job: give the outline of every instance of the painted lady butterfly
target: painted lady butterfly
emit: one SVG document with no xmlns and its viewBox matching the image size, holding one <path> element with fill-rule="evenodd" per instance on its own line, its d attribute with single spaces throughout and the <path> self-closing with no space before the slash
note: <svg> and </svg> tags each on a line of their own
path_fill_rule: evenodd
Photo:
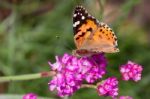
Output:
<svg viewBox="0 0 150 99">
<path fill-rule="evenodd" d="M 75 9 L 73 16 L 73 22 L 74 40 L 75 44 L 77 48 L 76 50 L 73 50 L 73 54 L 77 56 L 86 56 L 94 54 L 103 52 L 106 53 L 112 53 L 119 52 L 119 49 L 117 47 L 117 38 L 112 30 L 107 24 L 100 22 L 87 12 L 87 10 L 81 6 L 77 6 Z"/>
</svg>

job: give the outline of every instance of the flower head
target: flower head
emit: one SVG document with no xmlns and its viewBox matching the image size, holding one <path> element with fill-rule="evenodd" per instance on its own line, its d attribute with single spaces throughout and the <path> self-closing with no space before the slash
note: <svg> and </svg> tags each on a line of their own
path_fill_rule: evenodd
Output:
<svg viewBox="0 0 150 99">
<path fill-rule="evenodd" d="M 106 74 L 106 70 L 107 62 L 106 58 L 105 58 L 103 53 L 99 54 L 98 54 L 91 56 L 89 61 L 93 64 L 91 68 L 89 68 L 90 70 L 86 73 L 85 78 L 85 79 L 88 83 L 92 83 L 96 81 L 98 79 L 102 78 L 102 76 Z"/>
<path fill-rule="evenodd" d="M 55 76 L 53 78 L 49 83 L 49 88 L 51 91 L 55 89 L 58 91 L 58 95 L 60 96 L 71 95 L 77 90 L 81 87 L 82 81 L 85 80 L 90 83 L 92 83 L 96 80 L 103 77 L 102 76 L 106 73 L 106 66 L 107 62 L 103 54 L 100 54 L 89 57 L 86 57 L 78 58 L 74 56 L 67 54 L 62 55 L 64 56 L 56 56 L 56 61 L 53 65 L 50 61 L 49 64 L 53 70 L 57 72 Z"/>
<path fill-rule="evenodd" d="M 130 96 L 120 96 L 119 99 L 134 99 Z"/>
<path fill-rule="evenodd" d="M 49 61 L 50 66 L 57 71 L 57 73 L 49 83 L 49 87 L 51 91 L 55 89 L 56 88 L 58 92 L 58 94 L 59 96 L 72 95 L 76 90 L 80 88 L 82 80 L 82 75 L 81 75 L 77 72 L 79 68 L 77 64 L 77 58 L 68 54 L 64 54 L 64 56 L 63 57 L 59 56 L 56 56 L 56 63 L 52 64 Z"/>
<path fill-rule="evenodd" d="M 25 95 L 24 95 L 22 99 L 37 99 L 37 95 L 33 93 L 29 93 Z"/>
<path fill-rule="evenodd" d="M 141 80 L 141 74 L 143 69 L 142 66 L 131 61 L 128 61 L 128 63 L 124 65 L 121 65 L 120 69 L 121 75 L 122 73 L 123 80 L 129 81 L 127 80 L 133 80 L 137 82 L 137 81 Z"/>
<path fill-rule="evenodd" d="M 99 84 L 97 88 L 99 95 L 110 96 L 114 98 L 115 97 L 118 95 L 118 82 L 117 78 L 113 77 L 109 77 L 109 78 L 105 80 L 100 84 Z"/>
</svg>

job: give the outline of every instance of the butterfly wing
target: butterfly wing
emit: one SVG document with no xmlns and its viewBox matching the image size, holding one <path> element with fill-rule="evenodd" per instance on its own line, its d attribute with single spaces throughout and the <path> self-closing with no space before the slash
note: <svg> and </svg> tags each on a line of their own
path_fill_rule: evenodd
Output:
<svg viewBox="0 0 150 99">
<path fill-rule="evenodd" d="M 85 42 L 85 40 L 91 36 L 92 36 L 93 31 L 94 31 L 98 28 L 98 24 L 99 24 L 98 20 L 97 20 L 89 14 L 88 13 L 82 6 L 77 6 L 75 9 L 73 16 L 73 25 L 74 37 L 74 41 L 76 45 L 77 49 L 82 49 L 83 45 Z"/>
<path fill-rule="evenodd" d="M 114 33 L 109 26 L 104 23 L 102 23 L 97 20 L 92 16 L 81 6 L 77 6 L 74 12 L 73 18 L 73 22 L 74 38 L 75 43 L 77 48 L 77 52 L 85 52 L 85 55 L 88 52 L 95 53 L 99 52 L 114 53 L 119 51 L 119 49 L 117 47 L 117 38 Z"/>
<path fill-rule="evenodd" d="M 85 49 L 90 50 L 96 52 L 100 52 L 113 53 L 117 52 L 120 50 L 116 47 L 118 46 L 117 43 L 117 38 L 112 30 L 108 25 L 104 23 L 100 23 L 100 25 L 94 33 L 93 33 L 92 37 L 89 38 L 85 40 L 85 41 L 82 45 L 82 49 Z"/>
</svg>

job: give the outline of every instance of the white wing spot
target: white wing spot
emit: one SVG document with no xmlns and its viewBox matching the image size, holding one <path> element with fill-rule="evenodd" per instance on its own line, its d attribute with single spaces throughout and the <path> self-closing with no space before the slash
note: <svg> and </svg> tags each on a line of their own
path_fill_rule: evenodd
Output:
<svg viewBox="0 0 150 99">
<path fill-rule="evenodd" d="M 73 17 L 76 17 L 77 15 L 78 14 L 74 14 Z"/>
<path fill-rule="evenodd" d="M 74 23 L 73 26 L 74 27 L 75 27 L 80 24 L 80 21 L 78 21 Z"/>
<path fill-rule="evenodd" d="M 86 17 L 82 16 L 82 20 L 86 19 L 84 18 Z"/>
</svg>

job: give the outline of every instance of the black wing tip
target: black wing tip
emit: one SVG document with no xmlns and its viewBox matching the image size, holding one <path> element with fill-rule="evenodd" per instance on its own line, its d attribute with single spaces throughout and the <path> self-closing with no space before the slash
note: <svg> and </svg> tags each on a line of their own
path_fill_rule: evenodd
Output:
<svg viewBox="0 0 150 99">
<path fill-rule="evenodd" d="M 73 15 L 73 27 L 74 33 L 75 35 L 78 31 L 78 28 L 83 24 L 87 22 L 86 20 L 89 19 L 95 22 L 95 24 L 99 25 L 99 22 L 96 18 L 89 14 L 87 10 L 81 5 L 77 5 L 75 8 Z"/>
<path fill-rule="evenodd" d="M 98 25 L 100 23 L 95 17 L 88 13 L 89 12 L 85 9 L 86 8 L 81 5 L 77 5 L 75 8 L 73 15 L 76 14 L 78 14 L 80 17 L 81 15 L 86 17 L 86 18 L 95 20 Z"/>
<path fill-rule="evenodd" d="M 78 28 L 84 23 L 85 23 L 88 16 L 88 13 L 85 8 L 81 5 L 77 5 L 75 8 L 73 15 L 73 27 L 74 33 L 75 35 L 78 31 Z"/>
</svg>

